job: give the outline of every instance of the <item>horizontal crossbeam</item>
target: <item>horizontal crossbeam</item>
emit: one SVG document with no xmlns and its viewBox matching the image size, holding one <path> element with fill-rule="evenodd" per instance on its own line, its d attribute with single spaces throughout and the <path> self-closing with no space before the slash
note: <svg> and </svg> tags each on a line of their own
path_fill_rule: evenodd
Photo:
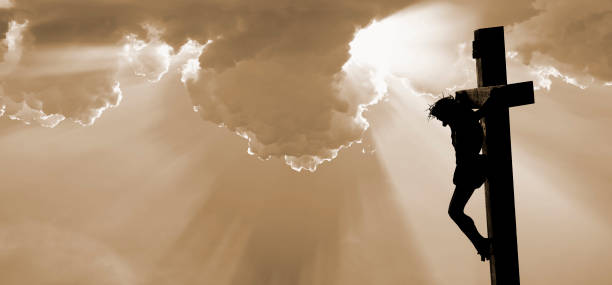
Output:
<svg viewBox="0 0 612 285">
<path fill-rule="evenodd" d="M 502 105 L 506 107 L 512 107 L 531 104 L 534 104 L 534 96 L 533 81 L 523 82 L 506 85 L 501 85 L 482 87 L 458 91 L 456 93 L 456 99 L 467 104 L 472 108 L 481 108 L 493 93 L 497 102 L 501 102 Z"/>
</svg>

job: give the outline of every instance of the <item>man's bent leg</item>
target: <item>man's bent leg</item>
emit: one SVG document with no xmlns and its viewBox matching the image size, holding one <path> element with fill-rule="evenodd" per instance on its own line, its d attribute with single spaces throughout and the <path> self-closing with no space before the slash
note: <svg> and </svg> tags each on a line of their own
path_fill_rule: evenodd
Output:
<svg viewBox="0 0 612 285">
<path fill-rule="evenodd" d="M 471 189 L 468 187 L 463 187 L 457 186 L 454 192 L 450 202 L 448 213 L 451 218 L 459 227 L 463 233 L 467 236 L 474 246 L 479 252 L 479 254 L 482 249 L 482 245 L 483 241 L 486 241 L 482 235 L 478 231 L 472 219 L 464 213 L 464 209 L 467 203 L 471 197 L 475 189 Z"/>
</svg>

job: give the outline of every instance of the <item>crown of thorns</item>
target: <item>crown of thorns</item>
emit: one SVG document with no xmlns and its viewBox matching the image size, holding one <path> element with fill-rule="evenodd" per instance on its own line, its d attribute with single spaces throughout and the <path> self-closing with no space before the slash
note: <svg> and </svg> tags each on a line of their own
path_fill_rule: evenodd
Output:
<svg viewBox="0 0 612 285">
<path fill-rule="evenodd" d="M 456 100 L 453 96 L 449 95 L 450 96 L 444 96 L 436 101 L 436 102 L 428 106 L 428 119 L 437 118 L 440 114 L 445 112 L 450 109 L 454 108 L 457 104 Z"/>
</svg>

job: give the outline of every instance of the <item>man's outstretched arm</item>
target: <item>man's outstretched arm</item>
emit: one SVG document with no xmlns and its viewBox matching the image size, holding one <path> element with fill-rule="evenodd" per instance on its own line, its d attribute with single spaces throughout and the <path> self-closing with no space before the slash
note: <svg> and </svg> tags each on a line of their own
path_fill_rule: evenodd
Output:
<svg viewBox="0 0 612 285">
<path fill-rule="evenodd" d="M 497 88 L 493 88 L 490 93 L 489 97 L 482 106 L 475 113 L 479 119 L 482 118 L 492 112 L 499 107 L 503 105 L 500 92 L 501 90 Z"/>
</svg>

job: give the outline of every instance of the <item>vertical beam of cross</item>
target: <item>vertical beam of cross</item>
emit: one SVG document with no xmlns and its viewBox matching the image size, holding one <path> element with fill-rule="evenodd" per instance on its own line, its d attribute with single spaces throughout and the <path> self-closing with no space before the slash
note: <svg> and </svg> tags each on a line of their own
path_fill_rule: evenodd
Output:
<svg viewBox="0 0 612 285">
<path fill-rule="evenodd" d="M 483 127 L 485 131 L 485 140 L 482 152 L 487 156 L 489 164 L 489 174 L 485 187 L 488 235 L 492 242 L 492 256 L 490 261 L 491 281 L 493 285 L 520 285 L 517 242 L 513 181 L 511 150 L 509 113 L 508 108 L 501 108 L 485 116 L 483 123 Z M 474 34 L 474 56 L 477 67 L 478 87 L 507 85 L 505 53 L 504 34 L 503 26 L 476 30 Z"/>
</svg>

